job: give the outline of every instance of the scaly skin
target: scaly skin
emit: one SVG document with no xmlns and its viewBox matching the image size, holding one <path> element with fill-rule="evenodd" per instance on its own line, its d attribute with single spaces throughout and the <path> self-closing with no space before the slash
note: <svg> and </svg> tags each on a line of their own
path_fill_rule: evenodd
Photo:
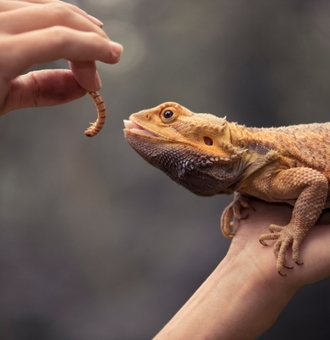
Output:
<svg viewBox="0 0 330 340">
<path fill-rule="evenodd" d="M 276 128 L 248 128 L 209 114 L 196 114 L 176 103 L 168 102 L 151 109 L 141 111 L 130 116 L 130 120 L 125 122 L 125 136 L 130 145 L 147 161 L 164 172 L 174 181 L 196 194 L 204 196 L 235 193 L 233 202 L 224 211 L 221 220 L 222 233 L 227 237 L 232 237 L 235 233 L 232 227 L 232 217 L 239 219 L 247 217 L 241 215 L 240 209 L 249 207 L 248 197 L 256 197 L 269 202 L 286 202 L 294 207 L 291 220 L 287 226 L 269 225 L 270 232 L 259 237 L 260 244 L 267 245 L 267 240 L 275 240 L 274 250 L 277 260 L 276 267 L 281 276 L 283 267 L 290 268 L 285 265 L 285 252 L 292 246 L 292 258 L 297 264 L 301 264 L 299 257 L 299 246 L 319 217 L 323 209 L 329 207 L 330 153 L 330 123 L 301 125 Z"/>
</svg>

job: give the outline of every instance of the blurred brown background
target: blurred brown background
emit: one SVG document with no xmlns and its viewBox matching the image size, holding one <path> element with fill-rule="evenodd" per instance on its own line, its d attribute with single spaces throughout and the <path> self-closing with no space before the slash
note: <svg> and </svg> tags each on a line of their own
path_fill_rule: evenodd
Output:
<svg viewBox="0 0 330 340">
<path fill-rule="evenodd" d="M 105 23 L 104 28 L 111 38 L 124 44 L 125 50 L 121 63 L 113 66 L 98 64 L 104 87 L 101 92 L 108 106 L 108 121 L 100 135 L 89 140 L 82 132 L 95 117 L 95 110 L 89 96 L 64 106 L 16 111 L 0 119 L 0 152 L 2 163 L 0 170 L 0 339 L 129 340 L 149 339 L 157 333 L 221 261 L 229 246 L 229 241 L 223 238 L 219 229 L 219 216 L 231 197 L 200 198 L 176 185 L 160 172 L 149 165 L 132 150 L 124 139 L 122 120 L 138 110 L 155 106 L 164 101 L 176 101 L 196 112 L 209 112 L 243 124 L 257 126 L 273 126 L 330 120 L 330 5 L 328 1 L 296 0 L 169 1 L 135 0 L 82 0 L 73 2 Z M 330 332 L 330 281 L 326 280 L 300 290 L 273 327 L 260 339 L 328 339 Z M 68 67 L 64 60 L 40 67 L 55 68 Z"/>
</svg>

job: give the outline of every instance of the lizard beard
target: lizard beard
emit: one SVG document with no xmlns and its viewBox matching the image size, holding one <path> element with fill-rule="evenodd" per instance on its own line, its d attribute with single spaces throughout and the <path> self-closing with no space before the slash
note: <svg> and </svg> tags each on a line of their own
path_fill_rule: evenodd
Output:
<svg viewBox="0 0 330 340">
<path fill-rule="evenodd" d="M 139 154 L 149 163 L 162 171 L 177 183 L 197 195 L 204 196 L 209 196 L 222 193 L 226 193 L 230 194 L 234 191 L 229 188 L 233 183 L 233 179 L 231 175 L 232 171 L 230 171 L 231 165 L 225 164 L 219 164 L 214 158 L 200 155 L 186 145 L 179 145 L 169 142 L 160 142 L 151 138 L 143 136 L 139 137 L 133 134 L 127 133 L 126 138 L 128 142 L 137 153 Z"/>
</svg>

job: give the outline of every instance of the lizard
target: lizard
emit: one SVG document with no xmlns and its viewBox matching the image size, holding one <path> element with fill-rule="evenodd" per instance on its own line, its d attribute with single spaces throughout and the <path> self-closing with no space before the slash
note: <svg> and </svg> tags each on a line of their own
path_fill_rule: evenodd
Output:
<svg viewBox="0 0 330 340">
<path fill-rule="evenodd" d="M 242 213 L 242 208 L 250 208 L 249 197 L 253 197 L 270 202 L 285 202 L 293 207 L 291 219 L 287 225 L 283 226 L 273 224 L 269 225 L 269 232 L 261 235 L 258 241 L 263 245 L 268 245 L 267 241 L 274 240 L 274 252 L 276 259 L 276 270 L 284 277 L 283 268 L 293 269 L 285 261 L 285 254 L 291 247 L 293 261 L 297 264 L 302 264 L 299 257 L 299 246 L 318 219 L 323 210 L 330 207 L 329 185 L 330 177 L 330 123 L 301 124 L 283 127 L 251 128 L 208 113 L 195 113 L 177 103 L 166 102 L 154 108 L 140 111 L 131 115 L 128 120 L 124 120 L 124 135 L 130 146 L 149 163 L 161 170 L 177 183 L 199 196 L 209 196 L 219 194 L 234 194 L 233 202 L 226 207 L 221 216 L 221 229 L 224 236 L 233 237 L 236 231 L 233 227 L 233 220 L 245 218 Z"/>
</svg>

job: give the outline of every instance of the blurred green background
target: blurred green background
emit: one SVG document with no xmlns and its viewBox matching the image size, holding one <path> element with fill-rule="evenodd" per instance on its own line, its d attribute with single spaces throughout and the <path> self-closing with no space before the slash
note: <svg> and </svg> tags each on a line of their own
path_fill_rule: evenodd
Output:
<svg viewBox="0 0 330 340">
<path fill-rule="evenodd" d="M 208 198 L 197 197 L 177 185 L 138 156 L 124 140 L 122 120 L 139 110 L 155 106 L 165 101 L 176 101 L 196 112 L 209 112 L 243 124 L 257 126 L 274 126 L 330 120 L 330 2 L 322 0 L 235 0 L 231 1 L 169 0 L 82 0 L 72 2 L 103 21 L 105 30 L 112 39 L 123 44 L 126 49 L 120 63 L 113 66 L 98 64 L 103 83 L 102 95 L 108 107 L 107 124 L 99 135 L 91 139 L 85 137 L 83 131 L 96 116 L 93 104 L 89 96 L 64 106 L 16 111 L 1 118 L 0 133 L 0 152 L 2 163 L 0 170 L 0 339 L 140 340 L 153 337 L 208 276 L 225 255 L 230 241 L 222 237 L 219 227 L 219 218 L 223 209 L 232 198 L 223 196 Z M 300 290 L 273 327 L 259 339 L 329 339 L 330 281 L 326 280 Z M 61 61 L 36 68 L 67 68 L 67 62 Z"/>
</svg>

